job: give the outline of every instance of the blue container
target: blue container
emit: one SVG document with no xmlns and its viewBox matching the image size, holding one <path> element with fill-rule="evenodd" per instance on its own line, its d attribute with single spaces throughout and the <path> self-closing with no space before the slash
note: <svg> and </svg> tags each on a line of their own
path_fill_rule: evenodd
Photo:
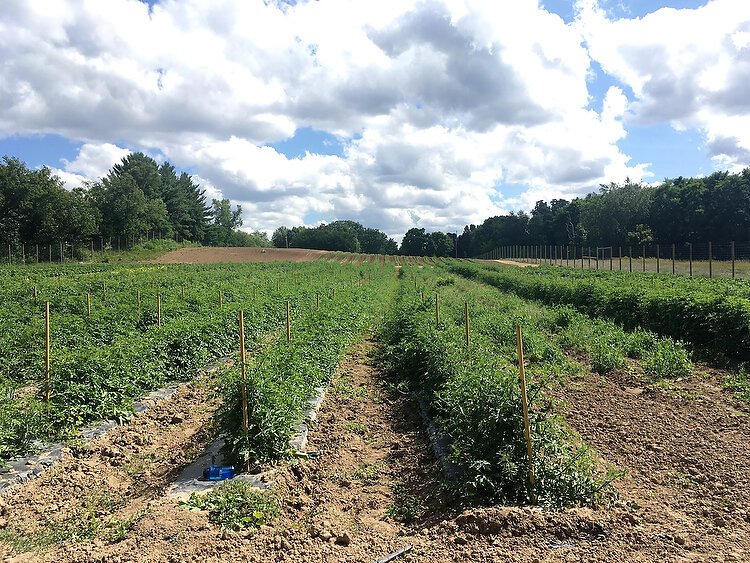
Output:
<svg viewBox="0 0 750 563">
<path fill-rule="evenodd" d="M 235 470 L 233 466 L 222 466 L 212 465 L 202 471 L 204 480 L 215 481 L 219 481 L 233 478 L 235 475 Z"/>
</svg>

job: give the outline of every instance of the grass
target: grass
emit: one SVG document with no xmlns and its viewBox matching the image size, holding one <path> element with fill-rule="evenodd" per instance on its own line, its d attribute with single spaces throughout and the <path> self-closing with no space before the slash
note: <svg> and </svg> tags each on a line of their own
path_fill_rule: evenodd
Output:
<svg viewBox="0 0 750 563">
<path fill-rule="evenodd" d="M 365 436 L 369 430 L 366 425 L 358 421 L 348 421 L 341 425 L 343 429 L 361 436 Z"/>
</svg>

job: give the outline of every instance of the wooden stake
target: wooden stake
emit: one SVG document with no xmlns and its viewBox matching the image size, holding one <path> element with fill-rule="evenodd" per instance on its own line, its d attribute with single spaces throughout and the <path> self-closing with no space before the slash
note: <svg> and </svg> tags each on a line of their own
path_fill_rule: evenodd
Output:
<svg viewBox="0 0 750 563">
<path fill-rule="evenodd" d="M 692 243 L 688 243 L 689 247 L 689 274 L 692 279 L 693 276 L 693 247 Z"/>
<path fill-rule="evenodd" d="M 89 291 L 87 294 L 87 313 L 90 318 L 91 315 L 91 294 Z"/>
<path fill-rule="evenodd" d="M 181 296 L 184 300 L 185 296 L 185 288 L 183 285 L 181 288 Z"/>
<path fill-rule="evenodd" d="M 37 286 L 34 286 L 33 289 L 33 297 L 35 302 L 37 302 L 38 298 L 38 290 Z"/>
<path fill-rule="evenodd" d="M 256 286 L 253 286 L 253 300 L 256 300 Z"/>
<path fill-rule="evenodd" d="M 529 466 L 529 481 L 532 504 L 536 504 L 534 469 L 532 443 L 530 428 L 530 423 L 528 409 L 528 401 L 526 385 L 523 349 L 522 331 L 520 326 L 516 326 L 517 342 L 517 349 L 519 369 L 523 415 L 524 429 Z"/>
<path fill-rule="evenodd" d="M 51 352 L 50 335 L 50 304 L 48 300 L 45 303 L 45 399 L 48 404 L 50 401 L 51 390 L 50 375 Z"/>
<path fill-rule="evenodd" d="M 221 289 L 219 289 L 218 292 L 218 300 L 219 308 L 222 308 L 223 304 L 223 293 Z"/>
<path fill-rule="evenodd" d="M 672 273 L 674 276 L 675 272 L 675 245 L 673 242 L 672 247 Z"/>
<path fill-rule="evenodd" d="M 287 343 L 291 342 L 291 330 L 290 305 L 290 301 L 288 300 L 286 304 L 286 329 Z"/>
<path fill-rule="evenodd" d="M 709 277 L 712 278 L 712 242 L 708 242 L 709 262 Z"/>
<path fill-rule="evenodd" d="M 735 276 L 735 242 L 731 240 L 731 252 L 732 272 L 732 277 L 734 280 Z"/>
<path fill-rule="evenodd" d="M 243 431 L 247 434 L 249 427 L 248 411 L 247 390 L 246 365 L 245 333 L 244 326 L 244 311 L 240 309 L 239 314 L 240 362 L 242 386 L 241 390 L 242 398 Z"/>
<path fill-rule="evenodd" d="M 435 310 L 436 328 L 439 328 L 440 322 L 440 304 L 439 295 L 437 292 L 435 295 Z"/>
<path fill-rule="evenodd" d="M 316 311 L 319 311 L 320 301 L 320 296 L 319 292 L 316 292 Z"/>
<path fill-rule="evenodd" d="M 469 317 L 468 302 L 465 302 L 464 310 L 465 328 L 465 339 L 467 350 L 470 349 L 470 322 Z"/>
<path fill-rule="evenodd" d="M 157 326 L 160 327 L 161 325 L 161 297 L 159 293 L 157 296 Z"/>
<path fill-rule="evenodd" d="M 140 313 L 141 305 L 141 294 L 140 290 L 137 290 L 137 304 L 138 310 Z"/>
</svg>

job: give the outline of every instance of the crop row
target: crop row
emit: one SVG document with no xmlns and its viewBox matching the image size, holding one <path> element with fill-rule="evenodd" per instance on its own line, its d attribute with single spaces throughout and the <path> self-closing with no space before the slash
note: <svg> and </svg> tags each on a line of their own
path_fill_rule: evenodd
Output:
<svg viewBox="0 0 750 563">
<path fill-rule="evenodd" d="M 279 337 L 248 357 L 246 364 L 246 381 L 242 380 L 239 367 L 228 371 L 224 383 L 224 401 L 219 413 L 219 426 L 226 438 L 224 450 L 225 457 L 242 467 L 254 466 L 284 457 L 289 451 L 289 436 L 307 408 L 309 399 L 315 394 L 316 388 L 325 386 L 333 374 L 343 353 L 380 317 L 392 300 L 396 283 L 392 268 L 372 268 L 367 281 L 333 301 L 326 307 L 312 312 L 298 321 L 291 343 Z M 247 430 L 244 422 L 242 404 L 243 386 L 247 397 Z"/>
<path fill-rule="evenodd" d="M 534 492 L 542 504 L 559 505 L 597 502 L 608 489 L 609 475 L 597 471 L 595 459 L 555 413 L 548 389 L 589 367 L 603 374 L 616 369 L 638 369 L 653 377 L 687 376 L 693 367 L 680 344 L 645 331 L 627 332 L 610 321 L 595 321 L 569 307 L 548 307 L 451 274 L 440 268 L 435 271 L 407 269 L 396 304 L 381 335 L 387 346 L 383 359 L 391 371 L 406 378 L 450 441 L 449 460 L 457 467 L 456 487 L 469 501 L 527 503 Z M 521 326 L 529 383 L 530 411 L 536 484 L 533 492 L 530 487 L 523 430 L 515 326 Z M 466 343 L 465 305 L 470 317 L 469 347 Z M 439 294 L 440 321 L 436 320 L 435 293 Z M 588 365 L 582 365 L 572 357 L 579 358 Z"/>
<path fill-rule="evenodd" d="M 5 298 L 0 311 L 4 329 L 0 337 L 0 352 L 5 369 L 0 382 L 6 400 L 0 403 L 0 460 L 26 451 L 35 440 L 61 438 L 88 421 L 104 418 L 118 418 L 128 413 L 132 398 L 171 380 L 185 380 L 210 361 L 237 349 L 237 309 L 245 308 L 248 347 L 252 349 L 264 334 L 282 327 L 289 302 L 294 326 L 320 304 L 322 308 L 356 290 L 358 280 L 368 277 L 374 268 L 343 268 L 336 264 L 317 263 L 309 265 L 245 266 L 99 268 L 82 272 L 72 267 L 70 276 L 49 275 L 53 268 L 32 268 L 33 278 L 4 287 Z M 49 384 L 50 401 L 46 401 L 48 385 L 43 375 L 44 335 L 41 299 L 51 301 L 52 331 L 52 357 Z M 162 321 L 157 323 L 156 296 L 162 296 Z M 86 305 L 86 294 L 91 293 L 95 304 L 89 316 Z M 218 302 L 219 288 L 222 292 L 222 306 Z"/>
<path fill-rule="evenodd" d="M 662 335 L 688 342 L 701 352 L 739 360 L 750 360 L 750 301 L 747 297 L 748 286 L 742 282 L 659 277 L 642 273 L 637 276 L 606 272 L 585 272 L 554 268 L 520 268 L 463 263 L 455 263 L 449 266 L 451 272 L 492 285 L 503 291 L 554 305 L 570 305 L 591 316 L 611 319 L 629 329 L 643 328 Z"/>
</svg>

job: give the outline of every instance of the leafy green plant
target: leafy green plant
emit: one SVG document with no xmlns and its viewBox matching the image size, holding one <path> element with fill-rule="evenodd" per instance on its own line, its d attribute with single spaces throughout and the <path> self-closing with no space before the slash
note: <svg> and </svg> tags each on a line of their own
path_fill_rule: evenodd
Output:
<svg viewBox="0 0 750 563">
<path fill-rule="evenodd" d="M 647 351 L 643 364 L 645 372 L 659 379 L 687 377 L 691 375 L 693 366 L 688 354 L 681 342 L 677 342 L 670 340 L 663 339 L 657 341 L 654 347 Z"/>
<path fill-rule="evenodd" d="M 208 512 L 209 521 L 224 528 L 237 531 L 247 529 L 254 529 L 269 522 L 280 513 L 280 509 L 278 500 L 273 492 L 259 490 L 251 484 L 243 481 L 230 480 L 221 483 L 207 493 L 200 495 L 193 493 L 188 500 L 181 503 L 185 506 Z"/>
</svg>

